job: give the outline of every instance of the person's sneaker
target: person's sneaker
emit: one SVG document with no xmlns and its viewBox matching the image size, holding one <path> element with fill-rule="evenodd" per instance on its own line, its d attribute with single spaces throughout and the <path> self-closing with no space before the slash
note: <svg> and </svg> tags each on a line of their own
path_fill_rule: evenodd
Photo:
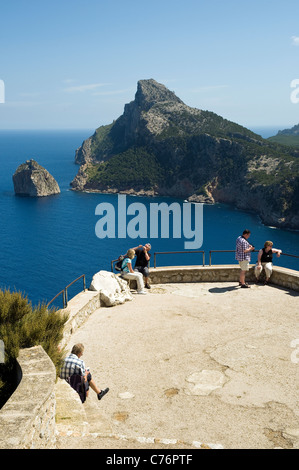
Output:
<svg viewBox="0 0 299 470">
<path fill-rule="evenodd" d="M 241 284 L 241 288 L 250 288 L 250 286 L 249 285 L 245 283 L 246 284 Z"/>
<path fill-rule="evenodd" d="M 148 294 L 143 290 L 136 293 L 140 294 L 144 294 L 142 295 L 146 294 Z"/>
<path fill-rule="evenodd" d="M 150 289 L 151 289 L 151 286 L 149 284 L 145 284 L 145 288 Z"/>
<path fill-rule="evenodd" d="M 98 395 L 98 399 L 101 400 L 104 396 L 105 395 L 108 393 L 109 389 L 110 388 L 106 388 L 106 389 L 101 391 Z"/>
</svg>

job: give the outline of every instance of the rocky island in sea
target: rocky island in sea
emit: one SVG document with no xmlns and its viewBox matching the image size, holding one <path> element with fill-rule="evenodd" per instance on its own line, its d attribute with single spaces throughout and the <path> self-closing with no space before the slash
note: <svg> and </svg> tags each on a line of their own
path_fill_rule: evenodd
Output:
<svg viewBox="0 0 299 470">
<path fill-rule="evenodd" d="M 287 228 L 299 228 L 299 150 L 268 141 L 255 133 L 212 112 L 189 107 L 171 91 L 153 79 L 139 81 L 134 101 L 125 105 L 124 112 L 118 119 L 109 125 L 99 127 L 91 137 L 86 140 L 76 152 L 75 160 L 80 166 L 79 172 L 71 184 L 72 188 L 79 191 L 120 192 L 131 194 L 181 197 L 190 201 L 210 203 L 218 202 L 231 203 L 237 208 L 256 212 L 265 224 Z"/>
<path fill-rule="evenodd" d="M 42 197 L 60 193 L 60 189 L 58 184 L 52 175 L 44 168 L 35 161 L 36 160 L 31 159 L 20 165 L 15 172 L 13 176 L 13 182 L 14 186 L 15 194 L 20 195 L 35 197 Z"/>
</svg>

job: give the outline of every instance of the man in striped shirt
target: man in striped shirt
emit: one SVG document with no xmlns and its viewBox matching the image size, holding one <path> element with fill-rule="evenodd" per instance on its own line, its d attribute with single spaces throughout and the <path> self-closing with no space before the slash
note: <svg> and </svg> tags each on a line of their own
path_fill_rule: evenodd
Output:
<svg viewBox="0 0 299 470">
<path fill-rule="evenodd" d="M 84 351 L 84 345 L 80 343 L 74 345 L 71 352 L 69 356 L 65 358 L 60 373 L 60 378 L 69 381 L 70 377 L 76 374 L 84 377 L 85 386 L 86 392 L 86 396 L 88 396 L 89 387 L 94 390 L 97 395 L 99 400 L 109 391 L 109 387 L 104 390 L 99 390 L 94 381 L 88 368 L 85 367 L 85 364 L 81 357 Z"/>
<path fill-rule="evenodd" d="M 248 243 L 248 239 L 251 233 L 249 229 L 245 229 L 242 235 L 237 238 L 236 243 L 236 253 L 235 257 L 239 262 L 240 270 L 241 268 L 240 274 L 239 285 L 243 288 L 247 288 L 251 287 L 245 282 L 245 275 L 249 268 L 249 263 L 251 259 L 251 252 L 256 248 Z"/>
</svg>

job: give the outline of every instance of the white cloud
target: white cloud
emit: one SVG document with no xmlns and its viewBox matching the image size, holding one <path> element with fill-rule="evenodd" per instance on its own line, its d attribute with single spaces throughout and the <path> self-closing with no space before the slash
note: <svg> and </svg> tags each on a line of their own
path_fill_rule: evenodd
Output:
<svg viewBox="0 0 299 470">
<path fill-rule="evenodd" d="M 299 46 L 299 36 L 292 36 L 292 41 L 293 45 L 298 46 Z"/>
<path fill-rule="evenodd" d="M 94 83 L 96 84 L 92 84 L 76 86 L 69 87 L 64 89 L 64 91 L 69 92 L 83 92 L 97 89 L 98 88 L 108 85 L 110 85 L 106 83 Z"/>
</svg>

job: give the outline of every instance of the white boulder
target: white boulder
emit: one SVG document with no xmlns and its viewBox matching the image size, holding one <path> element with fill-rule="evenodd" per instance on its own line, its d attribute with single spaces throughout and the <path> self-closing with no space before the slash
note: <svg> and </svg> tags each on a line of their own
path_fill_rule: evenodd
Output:
<svg viewBox="0 0 299 470">
<path fill-rule="evenodd" d="M 100 300 L 106 307 L 122 304 L 126 301 L 134 300 L 133 299 L 128 283 L 124 280 L 118 276 L 111 272 L 101 270 L 93 276 L 89 289 L 93 291 L 100 291 Z"/>
</svg>

